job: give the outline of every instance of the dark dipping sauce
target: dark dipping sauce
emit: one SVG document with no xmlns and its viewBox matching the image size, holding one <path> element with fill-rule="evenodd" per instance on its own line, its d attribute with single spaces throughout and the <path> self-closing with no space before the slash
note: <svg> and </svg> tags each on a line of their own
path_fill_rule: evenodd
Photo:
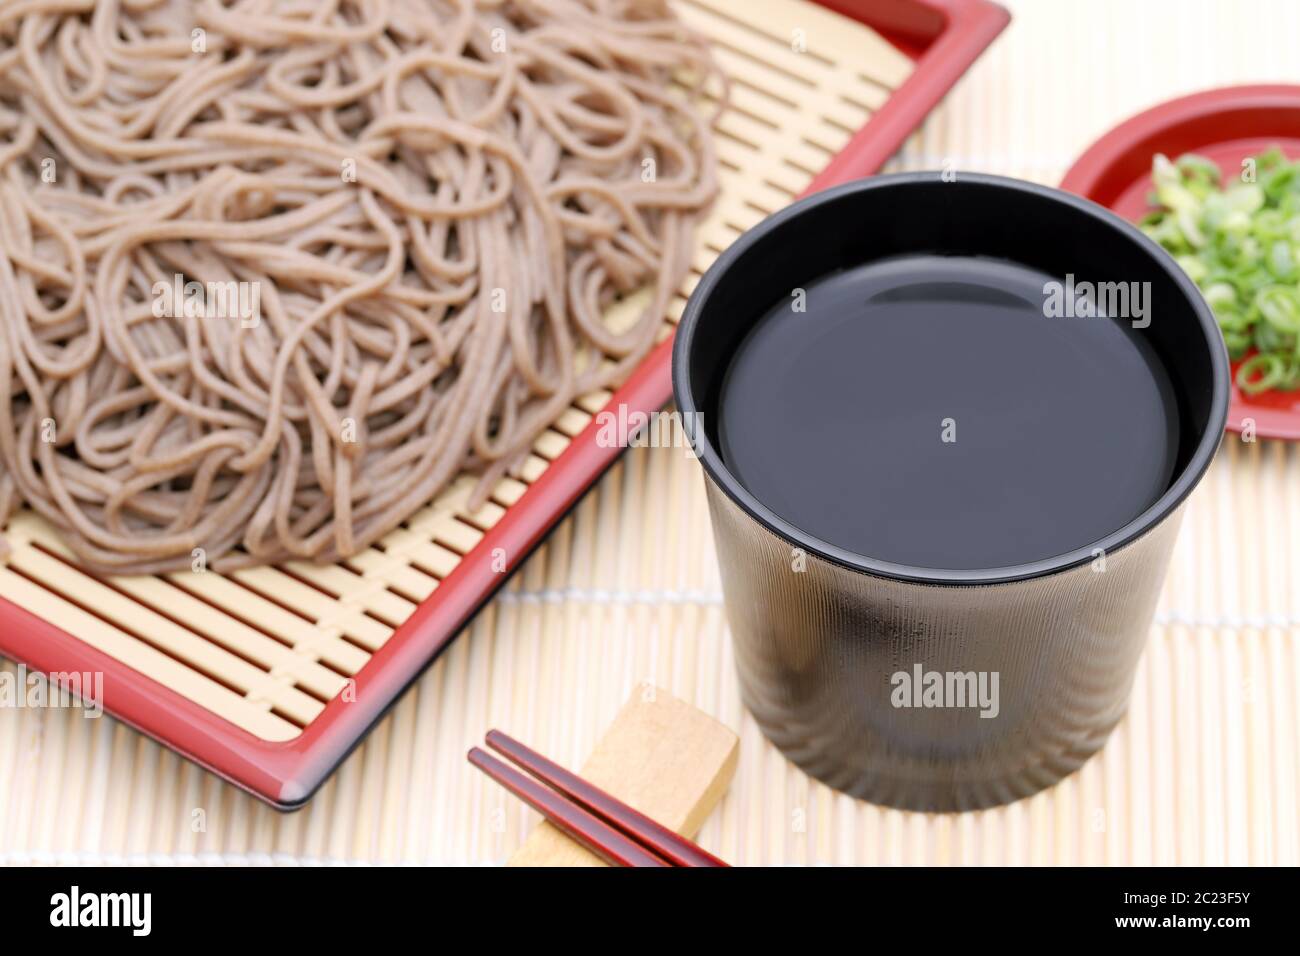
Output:
<svg viewBox="0 0 1300 956">
<path fill-rule="evenodd" d="M 795 295 L 777 303 L 740 344 L 722 383 L 716 429 L 726 467 L 763 505 L 805 533 L 861 556 L 922 569 L 957 570 L 1002 568 L 1054 557 L 1097 542 L 1131 522 L 1168 490 L 1177 455 L 1178 409 L 1166 370 L 1127 319 L 1045 316 L 1045 284 L 1057 278 L 1011 262 L 971 257 L 904 256 L 832 274 L 806 287 L 805 312 L 794 311 Z"/>
</svg>

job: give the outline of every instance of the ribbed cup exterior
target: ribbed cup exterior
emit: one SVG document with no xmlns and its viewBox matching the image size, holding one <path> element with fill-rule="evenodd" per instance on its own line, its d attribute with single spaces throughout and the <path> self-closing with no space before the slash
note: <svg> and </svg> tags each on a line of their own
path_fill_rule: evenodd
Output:
<svg viewBox="0 0 1300 956">
<path fill-rule="evenodd" d="M 746 513 L 706 476 L 707 493 L 743 699 L 766 735 L 798 766 L 831 786 L 874 803 L 920 811 L 963 811 L 998 805 L 1031 795 L 1068 775 L 1097 751 L 1124 713 L 1181 519 L 1181 506 L 1139 538 L 1099 560 L 1050 575 L 997 584 L 933 585 L 877 576 L 833 563 L 784 540 Z M 997 716 L 983 717 L 978 706 L 896 706 L 897 674 L 915 675 L 918 664 L 924 673 L 997 675 Z"/>
</svg>

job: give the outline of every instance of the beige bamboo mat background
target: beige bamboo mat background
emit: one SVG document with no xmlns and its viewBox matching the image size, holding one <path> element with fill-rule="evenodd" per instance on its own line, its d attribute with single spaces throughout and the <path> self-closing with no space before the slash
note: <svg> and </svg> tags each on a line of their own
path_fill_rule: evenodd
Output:
<svg viewBox="0 0 1300 956">
<path fill-rule="evenodd" d="M 1281 443 L 1244 444 L 1230 435 L 1207 479 L 1192 500 L 1128 717 L 1099 756 L 1058 786 L 1024 802 L 976 814 L 933 816 L 883 810 L 836 794 L 791 767 L 760 735 L 739 704 L 698 465 L 677 449 L 631 450 L 301 813 L 281 815 L 112 720 L 85 720 L 76 710 L 0 710 L 0 863 L 49 862 L 495 862 L 519 844 L 536 817 L 466 765 L 463 752 L 491 726 L 500 726 L 566 764 L 577 766 L 637 682 L 650 679 L 740 731 L 741 761 L 732 788 L 701 834 L 701 843 L 735 863 L 1300 863 L 1300 704 L 1300 450 Z M 899 169 L 955 165 L 1055 183 L 1078 152 L 1113 123 L 1167 96 L 1231 82 L 1300 81 L 1300 4 L 1283 0 L 1242 5 L 1220 0 L 1016 0 L 1013 24 L 890 166 Z"/>
</svg>

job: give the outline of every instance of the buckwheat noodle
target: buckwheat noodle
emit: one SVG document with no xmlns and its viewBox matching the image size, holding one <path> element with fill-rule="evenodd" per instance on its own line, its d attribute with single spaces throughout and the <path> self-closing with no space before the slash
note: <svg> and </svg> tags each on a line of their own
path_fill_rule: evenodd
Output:
<svg viewBox="0 0 1300 956">
<path fill-rule="evenodd" d="M 0 520 L 25 502 L 55 525 L 82 564 L 100 571 L 151 573 L 190 568 L 197 554 L 218 570 L 290 559 L 337 560 L 374 544 L 467 470 L 480 475 L 475 501 L 523 461 L 537 435 L 581 393 L 620 381 L 647 352 L 688 265 L 691 231 L 715 195 L 715 164 L 704 103 L 726 98 L 706 47 L 657 0 L 6 0 L 0 19 Z M 612 303 L 642 289 L 638 317 L 618 330 L 603 319 Z"/>
</svg>

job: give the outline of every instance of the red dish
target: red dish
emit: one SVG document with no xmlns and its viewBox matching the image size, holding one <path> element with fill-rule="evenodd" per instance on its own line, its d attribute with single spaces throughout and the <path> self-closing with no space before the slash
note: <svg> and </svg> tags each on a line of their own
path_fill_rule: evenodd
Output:
<svg viewBox="0 0 1300 956">
<path fill-rule="evenodd" d="M 1227 173 L 1240 169 L 1242 160 L 1277 145 L 1292 159 L 1300 157 L 1300 85 L 1251 85 L 1213 90 L 1166 102 L 1132 118 L 1105 135 L 1078 159 L 1062 181 L 1060 187 L 1091 199 L 1134 221 L 1150 209 L 1147 199 L 1152 187 L 1150 171 L 1154 154 L 1161 153 L 1173 158 L 1190 151 L 1207 157 Z M 1262 438 L 1300 440 L 1300 391 L 1273 391 L 1247 395 L 1233 384 L 1227 428 L 1241 433 L 1247 419 L 1253 420 L 1255 434 Z"/>
<path fill-rule="evenodd" d="M 598 441 L 600 418 L 592 421 L 357 673 L 354 700 L 332 699 L 298 737 L 280 744 L 262 740 L 21 607 L 0 598 L 0 653 L 46 673 L 102 672 L 104 676 L 102 699 L 105 711 L 282 810 L 301 807 L 400 696 L 502 585 L 507 575 L 493 573 L 491 560 L 473 560 L 500 547 L 505 554 L 522 555 L 532 550 L 618 456 L 620 449 Z M 809 192 L 871 174 L 881 167 L 1009 22 L 1008 12 L 987 0 L 825 0 L 824 5 L 874 28 L 916 62 L 916 69 L 812 182 Z M 670 366 L 671 338 L 655 349 L 611 399 L 606 408 L 625 409 L 628 416 L 660 409 L 671 397 Z"/>
</svg>

